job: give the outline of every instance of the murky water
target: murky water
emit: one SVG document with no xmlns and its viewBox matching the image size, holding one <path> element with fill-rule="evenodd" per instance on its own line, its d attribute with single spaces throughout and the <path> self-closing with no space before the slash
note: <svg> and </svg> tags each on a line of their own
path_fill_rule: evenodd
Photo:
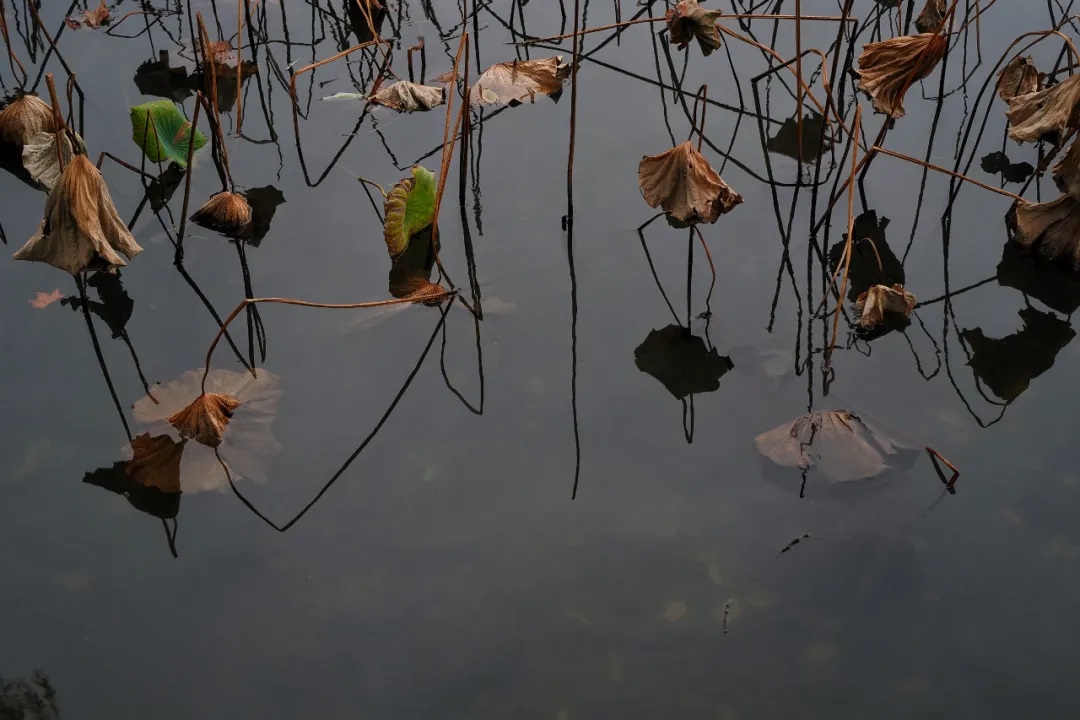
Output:
<svg viewBox="0 0 1080 720">
<path fill-rule="evenodd" d="M 277 382 L 262 402 L 240 409 L 220 451 L 250 507 L 232 492 L 211 450 L 185 447 L 180 506 L 115 491 L 130 437 L 165 427 L 131 406 L 202 366 L 218 322 L 249 294 L 345 304 L 387 298 L 388 261 L 379 218 L 356 176 L 391 187 L 415 161 L 438 170 L 445 110 L 401 116 L 352 101 L 321 101 L 337 92 L 365 92 L 382 56 L 369 51 L 298 76 L 303 171 L 289 109 L 288 74 L 358 42 L 341 1 L 262 0 L 252 8 L 259 76 L 246 81 L 241 138 L 233 105 L 223 115 L 231 171 L 239 188 L 262 188 L 275 213 L 263 239 L 240 246 L 189 223 L 182 272 L 174 268 L 170 231 L 180 220 L 182 185 L 159 221 L 146 206 L 132 230 L 145 251 L 114 281 L 90 281 L 87 317 L 72 277 L 43 264 L 0 262 L 5 312 L 0 374 L 7 414 L 0 449 L 0 669 L 9 698 L 40 668 L 66 718 L 658 718 L 1069 717 L 1075 704 L 1080 484 L 1073 441 L 1076 287 L 1067 277 L 1005 251 L 1008 199 L 968 185 L 950 205 L 949 178 L 886 156 L 877 157 L 854 199 L 859 228 L 921 302 L 909 324 L 875 339 L 851 341 L 844 322 L 829 374 L 821 369 L 833 322 L 815 314 L 827 280 L 809 235 L 845 162 L 842 146 L 826 150 L 820 194 L 783 149 L 797 105 L 790 73 L 750 81 L 770 67 L 759 51 L 736 43 L 707 59 L 692 45 L 688 62 L 648 25 L 587 36 L 579 75 L 572 254 L 564 228 L 571 94 L 501 111 L 474 109 L 464 192 L 455 157 L 440 219 L 443 265 L 472 305 L 469 276 L 476 276 L 485 318 L 479 323 L 458 303 L 383 313 L 261 305 L 261 325 L 241 315 L 212 367 L 239 373 L 252 358 Z M 1020 33 L 1050 27 L 1047 9 L 1003 1 L 981 18 L 981 65 L 972 32 L 949 55 L 940 105 L 938 71 L 912 90 L 886 146 L 915 155 L 951 169 L 966 124 L 990 112 L 982 143 L 963 148 L 973 177 L 994 185 L 1003 150 L 1011 166 L 1040 162 L 1037 149 L 1004 141 L 1004 104 L 982 87 L 1002 49 Z M 837 501 L 769 480 L 753 438 L 812 409 L 853 406 L 943 453 L 963 474 L 949 495 L 926 454 L 873 495 Z M 132 16 L 112 32 L 64 29 L 57 44 L 86 96 L 79 124 L 92 160 L 103 150 L 138 166 L 127 113 L 163 81 L 159 53 L 191 70 L 188 15 Z M 716 268 L 715 290 L 700 245 L 695 246 L 687 307 L 688 234 L 654 218 L 638 191 L 637 162 L 688 137 L 693 90 L 708 83 L 707 157 L 745 202 L 703 232 Z M 572 32 L 572 2 L 480 2 L 469 75 L 498 61 L 550 57 L 557 50 L 507 45 L 521 29 L 535 37 Z M 406 49 L 425 38 L 427 80 L 451 69 L 461 30 L 461 7 L 448 0 L 392 0 L 382 34 L 396 37 L 392 68 L 406 77 Z M 7 174 L 0 176 L 0 219 L 11 253 L 36 231 L 45 195 Z M 23 2 L 6 2 L 13 45 L 33 78 L 46 52 Z M 700 341 L 690 358 L 647 358 L 651 334 L 686 319 Z M 134 216 L 144 193 L 138 175 L 106 159 L 103 172 L 123 219 Z M 236 3 L 193 1 L 216 40 L 236 35 Z M 786 58 L 795 56 L 793 24 L 753 22 L 751 32 Z M 192 209 L 221 188 L 207 147 L 194 162 Z M 855 3 L 862 45 L 896 24 L 872 2 Z M 817 236 L 822 253 L 839 253 L 846 227 L 846 197 Z M 835 39 L 835 23 L 805 23 L 802 44 L 826 50 Z M 616 22 L 615 2 L 585 2 L 589 27 Z M 40 15 L 54 34 L 69 9 L 48 1 Z M 1047 41 L 1032 51 L 1045 72 L 1061 50 Z M 1057 196 L 1048 176 L 1031 185 L 1026 198 Z M 57 289 L 64 300 L 36 309 L 28 301 Z M 66 74 L 54 56 L 48 65 L 63 95 Z M 111 6 L 114 20 L 143 7 L 122 1 Z M 622 17 L 663 12 L 622 2 Z M 807 3 L 803 12 L 838 13 L 835 3 Z M 872 140 L 882 118 L 866 114 L 865 133 Z M 845 81 L 845 120 L 851 122 L 851 80 Z"/>
</svg>

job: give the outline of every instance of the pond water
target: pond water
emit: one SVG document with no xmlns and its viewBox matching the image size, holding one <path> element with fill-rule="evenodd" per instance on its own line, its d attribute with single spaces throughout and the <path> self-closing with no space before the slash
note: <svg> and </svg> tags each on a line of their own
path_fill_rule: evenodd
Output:
<svg viewBox="0 0 1080 720">
<path fill-rule="evenodd" d="M 239 244 L 188 222 L 182 268 L 175 267 L 171 231 L 180 224 L 183 184 L 159 216 L 142 206 L 132 232 L 145 251 L 115 278 L 90 278 L 85 307 L 73 278 L 43 263 L 0 262 L 5 311 L 0 379 L 8 414 L 0 444 L 0 669 L 5 717 L 37 717 L 13 699 L 40 669 L 64 718 L 667 718 L 1068 717 L 1075 709 L 1080 484 L 1071 421 L 1080 383 L 1069 374 L 1080 352 L 1070 323 L 1080 284 L 1007 248 L 1008 198 L 968 185 L 950 202 L 950 177 L 878 155 L 853 198 L 857 237 L 869 236 L 891 275 L 924 302 L 904 325 L 872 339 L 854 337 L 843 319 L 829 371 L 823 371 L 833 314 L 817 311 L 831 270 L 818 256 L 841 253 L 847 222 L 846 194 L 810 242 L 838 176 L 847 174 L 846 140 L 822 149 L 812 118 L 803 154 L 825 153 L 816 194 L 813 164 L 794 161 L 796 97 L 790 72 L 751 80 L 771 67 L 761 51 L 733 40 L 710 57 L 669 47 L 659 24 L 585 35 L 578 81 L 572 227 L 564 229 L 572 92 L 513 108 L 473 107 L 464 188 L 456 149 L 440 214 L 441 260 L 480 322 L 459 302 L 389 311 L 315 309 L 269 304 L 236 320 L 211 365 L 232 374 L 259 366 L 256 399 L 238 410 L 219 452 L 236 477 L 234 494 L 212 451 L 190 442 L 184 450 L 180 504 L 121 491 L 130 438 L 167 427 L 147 399 L 202 368 L 219 323 L 248 295 L 349 304 L 389 298 L 380 212 L 357 176 L 391 187 L 418 161 L 438 173 L 446 109 L 400 116 L 328 95 L 366 92 L 383 56 L 371 48 L 297 76 L 301 161 L 290 113 L 289 74 L 363 40 L 341 0 L 261 0 L 244 30 L 244 58 L 255 38 L 257 74 L 245 79 L 241 134 L 234 101 L 221 108 L 232 177 L 273 212 L 262 239 Z M 236 40 L 236 2 L 113 2 L 113 30 L 64 29 L 56 43 L 86 97 L 74 113 L 92 160 L 103 150 L 138 168 L 128 108 L 171 93 L 191 118 L 196 103 L 165 67 L 193 69 L 189 20 L 200 11 L 213 39 Z M 913 88 L 884 146 L 952 169 L 959 150 L 972 178 L 1016 192 L 1040 150 L 1005 140 L 1005 104 L 982 86 L 1015 36 L 1051 27 L 1068 9 L 1001 2 L 956 40 L 945 65 Z M 774 476 L 755 452 L 754 437 L 814 409 L 852 407 L 942 453 L 963 473 L 950 494 L 926 453 L 863 496 L 822 497 Z M 696 238 L 688 277 L 688 232 L 656 218 L 639 193 L 637 163 L 689 137 L 694 90 L 708 83 L 705 156 L 745 201 L 702 232 L 715 266 L 715 284 Z M 493 63 L 571 54 L 569 41 L 515 48 L 515 32 L 539 38 L 573 32 L 571 1 L 485 0 L 470 19 L 469 79 Z M 391 0 L 381 33 L 394 41 L 392 70 L 407 78 L 406 51 L 423 37 L 427 81 L 453 68 L 464 11 L 451 0 Z M 0 176 L 0 222 L 12 253 L 36 232 L 46 195 L 6 173 Z M 12 45 L 33 79 L 49 47 L 23 1 L 6 3 Z M 123 219 L 135 215 L 145 194 L 138 175 L 106 158 L 102 173 Z M 859 35 L 847 48 L 894 34 L 899 11 L 864 0 L 853 4 Z M 665 3 L 586 1 L 588 27 L 663 14 Z M 794 58 L 793 22 L 725 23 Z M 192 164 L 191 210 L 222 188 L 207 146 Z M 40 14 L 51 35 L 90 6 L 44 2 Z M 836 39 L 836 22 L 804 22 L 801 44 L 826 51 Z M 661 352 L 687 320 L 695 340 L 684 357 Z M 1041 71 L 1050 71 L 1062 47 L 1056 39 L 1031 50 Z M 868 143 L 883 122 L 861 95 Z M 1057 197 L 1048 172 L 1024 196 Z M 63 96 L 67 75 L 54 54 L 46 64 Z M 838 14 L 837 2 L 808 2 L 803 13 Z M 842 113 L 853 122 L 852 80 L 844 78 Z M 824 98 L 816 57 L 803 71 Z M 63 299 L 39 308 L 28 302 L 57 289 Z M 861 244 L 853 269 L 876 272 Z M 754 11 L 795 12 L 780 1 Z M 17 86 L 4 66 L 5 94 Z"/>
</svg>

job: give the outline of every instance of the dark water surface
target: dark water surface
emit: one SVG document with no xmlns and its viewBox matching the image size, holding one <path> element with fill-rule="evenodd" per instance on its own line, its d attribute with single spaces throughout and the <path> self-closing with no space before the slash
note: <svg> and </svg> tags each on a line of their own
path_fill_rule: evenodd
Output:
<svg viewBox="0 0 1080 720">
<path fill-rule="evenodd" d="M 413 307 L 374 318 L 368 313 L 262 305 L 266 360 L 243 316 L 232 327 L 239 354 L 222 343 L 212 366 L 241 373 L 251 345 L 281 394 L 240 409 L 220 453 L 240 474 L 235 487 L 266 517 L 283 526 L 363 447 L 321 499 L 288 532 L 278 533 L 233 495 L 210 450 L 188 445 L 180 512 L 166 522 L 82 478 L 125 460 L 129 436 L 164 427 L 140 422 L 130 407 L 146 395 L 141 380 L 168 383 L 201 366 L 218 324 L 246 294 L 343 303 L 387 298 L 388 261 L 379 219 L 355 176 L 392 186 L 417 160 L 437 171 L 445 110 L 399 117 L 379 109 L 354 130 L 363 104 L 319 100 L 338 92 L 364 92 L 380 56 L 360 53 L 298 77 L 304 157 L 314 188 L 301 171 L 289 110 L 288 73 L 358 42 L 340 0 L 263 0 L 255 6 L 259 77 L 245 84 L 243 138 L 226 137 L 232 173 L 241 188 L 274 187 L 283 195 L 265 239 L 243 248 L 189 223 L 183 276 L 161 224 L 146 207 L 133 229 L 145 251 L 113 283 L 88 288 L 101 363 L 78 303 L 30 306 L 37 291 L 78 298 L 73 279 L 48 265 L 0 262 L 5 313 L 0 371 L 6 413 L 0 450 L 0 675 L 9 682 L 45 672 L 64 718 L 837 718 L 1074 717 L 1076 701 L 1080 480 L 1072 421 L 1079 392 L 1071 319 L 1080 285 L 1005 252 L 1007 198 L 967 186 L 949 209 L 949 178 L 888 157 L 877 157 L 854 202 L 863 233 L 903 262 L 903 281 L 923 301 L 985 283 L 917 310 L 906 328 L 853 344 L 843 323 L 825 396 L 821 363 L 832 321 L 812 318 L 824 290 L 823 269 L 809 243 L 813 165 L 799 169 L 773 140 L 796 110 L 790 73 L 758 82 L 759 117 L 750 78 L 770 67 L 757 49 L 732 46 L 738 84 L 724 51 L 705 59 L 694 44 L 682 85 L 745 113 L 709 106 L 706 134 L 715 146 L 703 152 L 745 202 L 704 231 L 717 271 L 710 318 L 690 320 L 711 379 L 672 391 L 636 366 L 635 351 L 655 331 L 676 323 L 655 281 L 636 229 L 655 215 L 638 193 L 637 163 L 689 135 L 687 110 L 659 87 L 682 76 L 683 55 L 641 25 L 597 50 L 609 33 L 588 35 L 579 80 L 571 279 L 564 228 L 570 94 L 499 112 L 474 110 L 467 186 L 461 195 L 455 158 L 441 215 L 442 261 L 469 301 L 466 227 L 485 313 L 479 329 L 463 306 Z M 767 480 L 753 438 L 812 409 L 854 405 L 943 453 L 963 472 L 951 496 L 925 456 L 872 497 L 839 502 Z M 979 90 L 1000 53 L 1019 33 L 1051 26 L 1045 6 L 1002 0 L 981 19 L 981 66 L 973 32 L 949 54 L 943 104 L 936 103 L 940 71 L 912 89 L 887 146 L 923 158 L 939 110 L 930 161 L 952 168 L 959 132 L 991 110 L 970 174 L 995 185 L 981 157 L 1004 149 L 1010 163 L 1038 165 L 1037 149 L 1004 142 L 1004 104 Z M 58 46 L 86 94 L 83 133 L 92 159 L 103 149 L 137 166 L 127 108 L 148 101 L 132 77 L 165 50 L 175 65 L 191 68 L 187 17 L 171 14 L 132 40 L 65 29 Z M 481 2 L 470 72 L 516 57 L 508 24 L 538 37 L 572 31 L 572 2 Z M 428 80 L 452 68 L 462 10 L 451 0 L 392 0 L 384 35 L 399 34 L 392 68 L 406 75 L 405 49 L 425 37 Z M 659 219 L 644 230 L 652 263 L 679 320 L 686 324 L 687 234 Z M 35 232 L 45 196 L 6 174 L 0 177 L 0 217 L 11 253 Z M 103 172 L 122 217 L 131 218 L 144 194 L 137 175 L 107 160 Z M 235 36 L 236 3 L 194 1 L 216 38 Z M 786 58 L 795 57 L 793 23 L 753 23 L 750 30 Z M 192 209 L 221 187 L 206 148 L 195 161 Z M 891 31 L 875 2 L 857 1 L 861 44 Z M 699 245 L 694 251 L 691 316 L 705 312 L 710 275 Z M 25 42 L 32 16 L 7 2 L 13 43 L 34 77 Z M 817 218 L 845 161 L 840 147 L 823 162 Z M 828 253 L 846 232 L 846 198 L 817 238 Z M 835 38 L 835 23 L 805 23 L 803 45 L 826 50 Z M 616 21 L 613 2 L 587 2 L 589 27 Z M 50 0 L 40 12 L 53 33 L 68 9 Z M 364 444 L 419 362 L 418 372 L 378 433 Z M 1047 42 L 1032 51 L 1045 72 L 1061 48 Z M 809 2 L 803 13 L 838 13 L 836 2 Z M 147 19 L 134 16 L 115 34 L 140 34 Z M 881 125 L 863 98 L 868 141 Z M 1057 196 L 1048 176 L 1025 195 Z M 54 57 L 48 65 L 63 93 L 65 73 Z M 845 81 L 845 119 L 851 123 L 851 80 Z M 169 205 L 178 225 L 183 187 Z M 141 8 L 119 1 L 113 18 Z M 643 9 L 624 0 L 623 18 Z"/>
</svg>

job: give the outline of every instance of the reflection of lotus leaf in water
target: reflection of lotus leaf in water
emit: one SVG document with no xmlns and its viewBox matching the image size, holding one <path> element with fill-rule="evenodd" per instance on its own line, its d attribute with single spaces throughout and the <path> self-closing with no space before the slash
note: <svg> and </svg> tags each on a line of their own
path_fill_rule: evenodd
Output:
<svg viewBox="0 0 1080 720">
<path fill-rule="evenodd" d="M 848 283 L 848 299 L 854 303 L 862 293 L 866 292 L 876 284 L 892 285 L 896 284 L 905 285 L 905 274 L 903 266 L 888 244 L 885 232 L 890 223 L 889 218 L 884 217 L 878 218 L 876 211 L 869 210 L 856 217 L 854 223 L 854 232 Z M 830 273 L 835 272 L 842 260 L 847 237 L 845 232 L 842 239 L 830 248 L 828 257 Z M 868 238 L 871 242 L 863 241 Z"/>
<path fill-rule="evenodd" d="M 180 467 L 186 442 L 177 442 L 168 435 L 152 436 L 146 433 L 133 439 L 129 449 L 133 455 L 131 460 L 114 463 L 112 467 L 99 469 L 85 474 L 83 482 L 123 495 L 133 507 L 143 512 L 162 519 L 173 519 L 179 514 L 181 491 Z"/>
<path fill-rule="evenodd" d="M 679 400 L 692 394 L 718 391 L 720 378 L 734 367 L 730 359 L 719 355 L 715 348 L 707 348 L 703 338 L 693 335 L 686 329 L 677 325 L 671 325 L 661 329 L 651 331 L 646 339 L 635 350 L 635 361 L 638 369 L 656 378 Z"/>
<path fill-rule="evenodd" d="M 269 231 L 271 223 L 278 207 L 286 202 L 284 195 L 279 189 L 273 186 L 266 186 L 247 189 L 243 194 L 251 209 L 251 220 L 237 232 L 230 235 L 234 239 L 243 240 L 253 247 L 258 247 Z"/>
<path fill-rule="evenodd" d="M 1029 162 L 1012 163 L 1003 151 L 995 151 L 983 157 L 980 164 L 983 170 L 988 173 L 1001 176 L 1007 183 L 1024 183 L 1036 169 Z"/>
<path fill-rule="evenodd" d="M 822 116 L 814 111 L 803 117 L 802 130 L 802 160 L 807 161 L 813 161 L 832 148 L 832 143 L 828 140 L 827 135 L 823 143 L 821 133 L 824 125 Z M 793 159 L 798 159 L 799 155 L 798 139 L 798 119 L 793 117 L 785 120 L 775 135 L 767 140 L 766 146 L 769 151 L 780 154 Z"/>
<path fill-rule="evenodd" d="M 57 720 L 61 717 L 57 701 L 57 692 L 44 672 L 34 669 L 30 682 L 20 679 L 11 679 L 0 676 L 0 718 L 7 720 Z"/>
<path fill-rule="evenodd" d="M 237 407 L 218 450 L 235 480 L 242 478 L 264 483 L 266 479 L 266 464 L 281 448 L 271 431 L 281 393 L 278 376 L 263 369 L 257 370 L 257 378 L 248 373 L 212 368 L 206 383 L 206 392 L 232 396 L 243 403 Z M 145 397 L 136 402 L 133 409 L 136 421 L 154 426 L 154 431 L 175 436 L 175 431 L 166 423 L 169 417 L 185 409 L 200 395 L 203 370 L 188 371 L 175 380 L 152 388 L 153 399 Z M 188 443 L 181 464 L 180 482 L 183 491 L 189 493 L 213 490 L 225 490 L 228 486 L 227 478 L 212 449 L 196 443 Z"/>
<path fill-rule="evenodd" d="M 1070 315 L 1080 308 L 1080 284 L 1068 275 L 1032 256 L 1023 254 L 1014 242 L 1008 241 L 1004 246 L 1002 258 L 997 267 L 997 280 L 999 285 L 1014 288 L 1029 296 L 1038 300 L 1057 312 Z"/>
<path fill-rule="evenodd" d="M 133 80 L 141 94 L 160 97 L 182 103 L 192 94 L 189 84 L 188 70 L 184 67 L 171 67 L 168 50 L 159 50 L 159 60 L 149 60 L 141 64 L 137 69 Z"/>
<path fill-rule="evenodd" d="M 1052 367 L 1059 352 L 1072 341 L 1076 334 L 1069 323 L 1052 315 L 1027 306 L 1018 312 L 1025 326 L 1017 332 L 1000 339 L 986 337 L 980 328 L 961 331 L 961 338 L 972 347 L 973 355 L 968 363 L 975 373 L 990 389 L 998 397 L 1007 402 L 1011 402 L 1020 396 L 1028 387 L 1031 381 Z"/>
<path fill-rule="evenodd" d="M 860 494 L 881 488 L 882 482 L 875 482 L 872 487 L 857 489 L 849 486 L 861 485 L 860 481 L 883 478 L 893 470 L 908 470 L 917 456 L 918 447 L 915 443 L 892 435 L 876 424 L 870 425 L 860 415 L 844 410 L 811 413 L 759 435 L 755 440 L 755 449 L 776 469 L 789 469 L 780 474 L 767 472 L 766 477 L 801 495 L 824 495 L 840 499 L 846 494 Z"/>
</svg>

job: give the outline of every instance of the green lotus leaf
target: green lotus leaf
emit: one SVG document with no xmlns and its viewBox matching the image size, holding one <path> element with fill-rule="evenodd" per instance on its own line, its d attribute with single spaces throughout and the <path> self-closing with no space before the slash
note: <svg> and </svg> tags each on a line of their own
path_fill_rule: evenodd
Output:
<svg viewBox="0 0 1080 720">
<path fill-rule="evenodd" d="M 399 181 L 388 195 L 384 204 L 384 238 L 391 258 L 399 257 L 408 247 L 412 237 L 432 225 L 435 215 L 436 186 L 435 175 L 430 171 L 418 165 L 413 167 L 412 177 Z"/>
<path fill-rule="evenodd" d="M 192 126 L 172 101 L 163 99 L 130 108 L 133 140 L 151 162 L 173 161 L 184 168 L 187 164 L 187 157 L 191 140 Z M 195 128 L 194 133 L 194 147 L 196 151 L 205 146 L 207 138 Z M 148 127 L 147 118 L 152 121 Z"/>
</svg>

